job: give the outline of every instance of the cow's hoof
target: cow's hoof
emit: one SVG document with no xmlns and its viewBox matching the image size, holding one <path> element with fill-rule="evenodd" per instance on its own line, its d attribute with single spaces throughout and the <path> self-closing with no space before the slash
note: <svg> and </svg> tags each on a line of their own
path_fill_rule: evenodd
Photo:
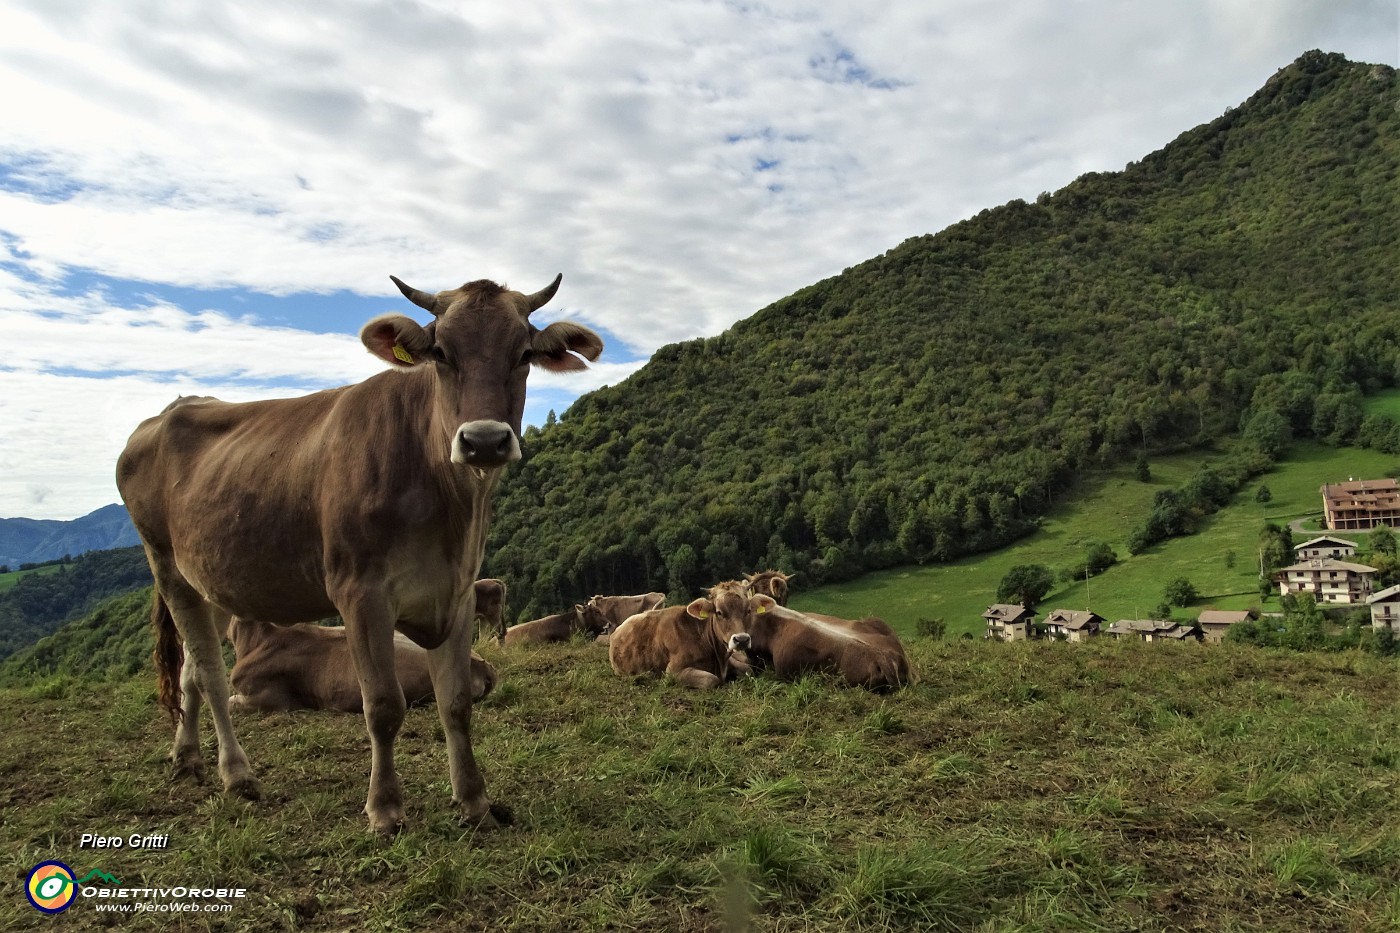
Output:
<svg viewBox="0 0 1400 933">
<path fill-rule="evenodd" d="M 392 841 L 403 828 L 404 823 L 402 818 L 396 819 L 391 818 L 378 821 L 371 818 L 371 828 L 375 835 L 383 842 L 387 843 Z"/>
<path fill-rule="evenodd" d="M 196 756 L 187 757 L 183 756 L 172 756 L 172 781 L 191 780 L 196 783 L 204 783 L 207 773 L 203 759 Z"/>
<path fill-rule="evenodd" d="M 226 785 L 226 793 L 251 801 L 260 800 L 262 795 L 259 782 L 253 776 L 249 776 L 236 779 Z"/>
<path fill-rule="evenodd" d="M 473 816 L 468 813 L 461 814 L 461 825 L 477 831 L 490 831 L 515 824 L 515 818 L 512 810 L 504 805 L 492 803 L 484 813 L 479 816 Z"/>
</svg>

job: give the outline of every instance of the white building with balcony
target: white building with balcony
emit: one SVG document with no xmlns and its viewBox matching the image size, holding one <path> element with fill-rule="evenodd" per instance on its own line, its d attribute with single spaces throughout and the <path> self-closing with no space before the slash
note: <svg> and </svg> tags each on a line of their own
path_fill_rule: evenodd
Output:
<svg viewBox="0 0 1400 933">
<path fill-rule="evenodd" d="M 1372 578 L 1377 569 L 1365 565 L 1327 558 L 1318 558 L 1285 567 L 1275 573 L 1273 579 L 1279 586 L 1281 595 L 1312 593 L 1318 605 L 1348 605 L 1365 603 L 1372 592 Z"/>
</svg>

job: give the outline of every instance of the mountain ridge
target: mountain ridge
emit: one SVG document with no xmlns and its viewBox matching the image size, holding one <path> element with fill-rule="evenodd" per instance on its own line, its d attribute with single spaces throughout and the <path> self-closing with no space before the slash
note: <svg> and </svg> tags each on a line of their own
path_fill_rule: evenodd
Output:
<svg viewBox="0 0 1400 933">
<path fill-rule="evenodd" d="M 140 545 L 140 540 L 124 506 L 112 503 L 73 520 L 32 519 L 20 517 L 0 519 L 0 565 L 8 565 L 12 570 L 25 563 L 38 563 L 97 550 L 105 550 Z"/>
</svg>

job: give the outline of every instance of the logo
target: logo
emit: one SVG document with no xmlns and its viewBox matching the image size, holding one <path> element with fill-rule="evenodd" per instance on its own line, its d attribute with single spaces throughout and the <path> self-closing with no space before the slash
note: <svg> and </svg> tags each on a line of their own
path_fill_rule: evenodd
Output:
<svg viewBox="0 0 1400 933">
<path fill-rule="evenodd" d="M 29 874 L 26 885 L 26 894 L 31 904 L 38 910 L 45 913 L 54 914 L 65 910 L 71 905 L 77 894 L 77 888 L 72 870 L 64 863 L 57 861 L 48 861 L 35 866 Z"/>
</svg>

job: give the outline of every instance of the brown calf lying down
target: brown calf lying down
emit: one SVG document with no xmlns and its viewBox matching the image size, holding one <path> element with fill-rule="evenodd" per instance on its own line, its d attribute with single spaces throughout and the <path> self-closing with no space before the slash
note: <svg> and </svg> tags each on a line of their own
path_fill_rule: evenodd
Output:
<svg viewBox="0 0 1400 933">
<path fill-rule="evenodd" d="M 605 621 L 601 613 L 587 605 L 576 604 L 571 610 L 509 627 L 500 640 L 505 647 L 563 642 L 578 634 L 590 639 L 595 638 L 603 632 Z"/>
<path fill-rule="evenodd" d="M 827 672 L 837 674 L 849 685 L 878 690 L 894 689 L 912 682 L 912 671 L 902 644 L 891 628 L 879 618 L 850 621 L 824 615 L 802 613 L 779 606 L 768 596 L 754 596 L 759 603 L 749 628 L 750 641 L 749 654 L 781 678 L 794 679 L 808 672 Z"/>
<path fill-rule="evenodd" d="M 643 612 L 664 607 L 665 593 L 651 592 L 650 593 L 626 596 L 612 596 L 594 595 L 586 604 L 601 614 L 604 620 L 603 638 L 610 635 L 621 623 L 631 616 Z"/>
<path fill-rule="evenodd" d="M 753 617 L 756 598 L 736 591 L 714 593 L 714 598 L 697 599 L 686 606 L 676 606 L 646 611 L 629 617 L 610 635 L 609 654 L 612 669 L 619 675 L 669 675 L 685 686 L 697 689 L 714 689 L 736 674 L 731 661 L 733 653 L 748 648 L 747 627 Z"/>
<path fill-rule="evenodd" d="M 229 699 L 230 709 L 282 711 L 305 709 L 363 713 L 362 694 L 344 628 L 321 626 L 309 623 L 281 626 L 234 617 L 229 625 L 229 636 L 234 645 L 237 659 L 229 677 L 234 694 Z M 428 652 L 397 632 L 394 639 L 395 669 L 408 706 L 434 699 L 434 690 L 428 666 Z M 470 677 L 472 700 L 479 700 L 493 689 L 497 680 L 496 671 L 482 658 L 472 651 Z"/>
</svg>

